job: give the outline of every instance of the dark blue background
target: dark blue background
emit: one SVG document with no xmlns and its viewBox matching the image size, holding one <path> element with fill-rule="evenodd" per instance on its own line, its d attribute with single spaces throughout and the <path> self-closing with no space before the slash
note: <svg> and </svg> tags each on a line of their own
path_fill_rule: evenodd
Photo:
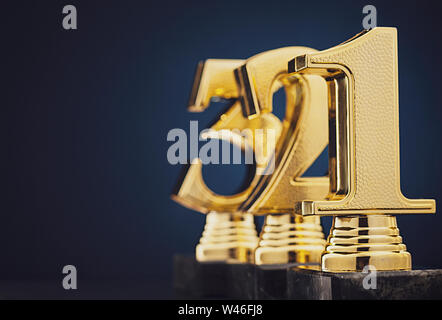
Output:
<svg viewBox="0 0 442 320">
<path fill-rule="evenodd" d="M 1 30 L 2 84 L 1 111 L 2 163 L 0 226 L 0 281 L 21 281 L 25 287 L 31 282 L 48 281 L 60 288 L 62 266 L 69 264 L 77 266 L 79 274 L 79 293 L 91 281 L 131 283 L 144 280 L 143 295 L 154 298 L 170 297 L 173 253 L 192 253 L 203 227 L 204 217 L 171 201 L 169 196 L 181 168 L 167 163 L 166 153 L 170 143 L 166 141 L 167 132 L 174 127 L 188 130 L 189 120 L 199 120 L 206 125 L 220 109 L 215 106 L 203 114 L 188 114 L 185 109 L 197 61 L 208 58 L 244 58 L 269 49 L 292 45 L 303 45 L 323 50 L 340 43 L 362 30 L 362 6 L 373 3 L 378 9 L 378 26 L 398 26 L 399 41 L 401 180 L 403 193 L 410 198 L 442 198 L 440 138 L 441 134 L 440 77 L 442 73 L 440 12 L 436 2 L 346 1 L 131 1 L 9 1 L 2 4 Z M 442 212 L 435 215 L 403 216 L 398 218 L 402 236 L 412 254 L 415 267 L 442 267 L 441 241 Z M 78 8 L 78 30 L 68 32 L 62 28 L 62 6 L 73 3 Z M 220 181 L 220 190 L 227 190 L 233 182 L 225 177 L 226 171 L 235 177 L 237 169 L 225 169 L 209 171 L 212 181 Z M 129 295 L 134 289 L 130 286 L 112 287 Z M 330 219 L 325 219 L 325 232 L 330 226 Z M 37 288 L 33 296 L 41 296 Z"/>
</svg>

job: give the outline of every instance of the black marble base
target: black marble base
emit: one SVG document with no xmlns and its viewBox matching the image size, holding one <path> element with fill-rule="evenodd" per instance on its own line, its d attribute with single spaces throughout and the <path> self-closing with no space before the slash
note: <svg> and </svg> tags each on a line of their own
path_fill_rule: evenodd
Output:
<svg viewBox="0 0 442 320">
<path fill-rule="evenodd" d="M 294 268 L 288 271 L 288 299 L 315 299 L 340 300 L 353 299 L 376 300 L 431 299 L 442 299 L 442 269 L 432 270 L 390 271 L 377 272 L 374 281 L 374 274 L 370 274 L 370 280 L 366 279 L 364 289 L 364 280 L 369 274 L 358 272 L 346 273 L 334 273 L 303 270 Z"/>
<path fill-rule="evenodd" d="M 364 279 L 369 274 L 363 273 L 331 273 L 302 269 L 292 265 L 264 266 L 255 266 L 250 264 L 198 263 L 193 256 L 176 255 L 174 259 L 174 286 L 176 298 L 183 299 L 290 299 L 327 300 L 362 299 L 442 299 L 442 269 L 434 270 L 422 270 L 377 272 L 375 286 L 373 280 L 369 281 L 371 288 L 364 288 Z"/>
<path fill-rule="evenodd" d="M 255 295 L 255 266 L 248 264 L 229 264 L 220 262 L 200 263 L 196 261 L 194 256 L 176 255 L 174 258 L 174 289 L 176 298 L 181 299 L 254 299 Z"/>
<path fill-rule="evenodd" d="M 255 272 L 255 299 L 287 299 L 287 273 L 290 266 L 284 265 L 278 265 L 274 266 L 255 266 L 256 271 Z"/>
<path fill-rule="evenodd" d="M 256 269 L 254 265 L 248 264 L 230 264 L 228 269 L 229 271 L 229 281 L 231 281 L 228 286 L 230 290 L 230 294 L 228 294 L 228 297 L 234 299 L 246 299 L 250 300 L 255 298 L 255 282 L 256 274 L 255 276 Z"/>
</svg>

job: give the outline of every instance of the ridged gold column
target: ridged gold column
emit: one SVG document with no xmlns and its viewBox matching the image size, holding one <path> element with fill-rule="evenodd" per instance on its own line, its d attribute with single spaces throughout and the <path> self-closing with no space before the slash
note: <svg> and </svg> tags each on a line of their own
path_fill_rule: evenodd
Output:
<svg viewBox="0 0 442 320">
<path fill-rule="evenodd" d="M 351 271 L 362 271 L 366 265 L 374 266 L 378 270 L 411 270 L 411 255 L 406 250 L 406 246 L 402 242 L 402 238 L 399 234 L 399 229 L 397 228 L 396 217 L 389 215 L 372 215 L 368 216 L 334 217 L 333 224 L 328 239 L 326 248 L 322 258 L 322 271 L 342 272 Z"/>
<path fill-rule="evenodd" d="M 325 241 L 320 222 L 320 218 L 315 216 L 305 217 L 299 215 L 285 214 L 270 214 L 266 216 L 264 225 L 261 233 L 258 247 L 255 251 L 255 264 L 259 265 L 270 264 L 282 264 L 293 263 L 317 265 L 319 267 L 321 260 L 321 255 L 324 251 Z"/>
<path fill-rule="evenodd" d="M 252 214 L 224 213 L 212 212 L 207 214 L 205 227 L 199 243 L 196 247 L 196 259 L 201 262 L 208 262 L 221 261 L 233 263 L 246 263 L 253 262 L 253 252 L 257 245 L 258 241 L 257 233 L 254 222 L 254 218 Z"/>
</svg>

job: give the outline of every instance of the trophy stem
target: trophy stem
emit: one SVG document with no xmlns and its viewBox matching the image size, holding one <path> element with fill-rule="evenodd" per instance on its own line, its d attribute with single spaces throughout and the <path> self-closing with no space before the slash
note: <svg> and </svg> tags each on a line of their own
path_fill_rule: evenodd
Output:
<svg viewBox="0 0 442 320">
<path fill-rule="evenodd" d="M 335 215 L 325 251 L 322 256 L 322 270 L 332 272 L 356 272 L 364 270 L 364 267 L 369 266 L 379 271 L 384 270 L 411 270 L 411 255 L 406 251 L 406 247 L 402 242 L 402 238 L 399 233 L 395 216 L 387 215 L 363 215 L 359 216 L 336 216 Z"/>
<path fill-rule="evenodd" d="M 213 262 L 244 263 L 248 263 L 253 261 L 253 252 L 257 245 L 258 239 L 253 215 L 245 213 L 226 213 L 210 212 L 206 218 L 206 224 L 200 241 L 196 248 L 196 259 L 200 262 Z"/>
<path fill-rule="evenodd" d="M 320 218 L 316 216 L 304 217 L 300 215 L 284 214 L 270 214 L 266 216 L 264 225 L 261 233 L 258 247 L 255 251 L 255 264 L 259 265 L 274 264 L 283 264 L 294 263 L 304 265 L 309 265 L 313 268 L 319 268 L 321 260 L 321 255 L 324 250 L 325 242 L 324 236 L 320 222 Z"/>
</svg>

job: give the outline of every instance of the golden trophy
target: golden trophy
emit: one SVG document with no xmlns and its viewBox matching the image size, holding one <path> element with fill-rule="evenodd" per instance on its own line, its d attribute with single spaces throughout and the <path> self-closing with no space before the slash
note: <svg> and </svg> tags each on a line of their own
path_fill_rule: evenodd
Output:
<svg viewBox="0 0 442 320">
<path fill-rule="evenodd" d="M 303 174 L 322 152 L 328 143 L 328 127 L 326 85 L 326 81 L 317 75 L 298 76 L 288 76 L 287 63 L 293 56 L 316 52 L 316 50 L 305 47 L 286 47 L 265 52 L 250 58 L 240 67 L 236 71 L 242 97 L 241 102 L 245 114 L 250 119 L 259 118 L 273 111 L 272 98 L 274 92 L 283 86 L 286 94 L 286 103 L 285 116 L 282 122 L 282 131 L 275 150 L 275 168 L 273 173 L 262 177 L 251 194 L 241 207 L 242 211 L 266 215 L 264 226 L 261 232 L 259 244 L 255 252 L 255 265 L 283 265 L 291 263 L 307 265 L 319 265 L 325 242 L 319 217 L 304 217 L 300 215 L 294 215 L 294 201 L 308 199 L 324 200 L 329 188 L 328 177 L 302 177 Z"/>
<path fill-rule="evenodd" d="M 199 64 L 197 69 L 188 109 L 193 112 L 202 112 L 209 106 L 211 98 L 216 97 L 234 100 L 232 104 L 202 136 L 203 138 L 219 139 L 226 140 L 241 149 L 259 156 L 254 176 L 249 179 L 251 183 L 245 190 L 237 194 L 228 196 L 216 194 L 205 184 L 202 174 L 202 162 L 198 159 L 193 159 L 172 195 L 172 199 L 189 208 L 207 214 L 206 223 L 203 234 L 196 248 L 196 260 L 202 262 L 209 262 L 220 261 L 238 263 L 253 262 L 253 253 L 258 241 L 253 215 L 239 212 L 239 207 L 246 199 L 260 179 L 260 174 L 266 169 L 272 153 L 264 154 L 263 148 L 274 149 L 274 141 L 281 132 L 281 125 L 279 120 L 276 116 L 269 114 L 253 119 L 248 119 L 242 115 L 241 106 L 239 102 L 239 90 L 235 79 L 234 70 L 244 62 L 243 60 L 235 60 L 209 59 Z M 255 143 L 260 140 L 255 129 L 265 130 L 269 128 L 273 130 L 275 138 L 261 143 Z"/>
<path fill-rule="evenodd" d="M 294 204 L 296 212 L 305 216 L 333 216 L 333 223 L 325 251 L 322 256 L 322 270 L 333 272 L 350 272 L 361 271 L 367 266 L 371 266 L 378 270 L 411 270 L 411 255 L 407 252 L 398 231 L 395 214 L 435 213 L 435 200 L 408 199 L 402 195 L 400 187 L 399 140 L 398 77 L 397 50 L 397 28 L 386 28 L 382 27 L 364 31 L 351 39 L 335 47 L 323 51 L 296 56 L 289 64 L 289 73 L 295 75 L 320 75 L 325 79 L 327 84 L 330 132 L 329 139 L 329 169 L 330 189 L 326 200 L 305 199 Z"/>
</svg>

